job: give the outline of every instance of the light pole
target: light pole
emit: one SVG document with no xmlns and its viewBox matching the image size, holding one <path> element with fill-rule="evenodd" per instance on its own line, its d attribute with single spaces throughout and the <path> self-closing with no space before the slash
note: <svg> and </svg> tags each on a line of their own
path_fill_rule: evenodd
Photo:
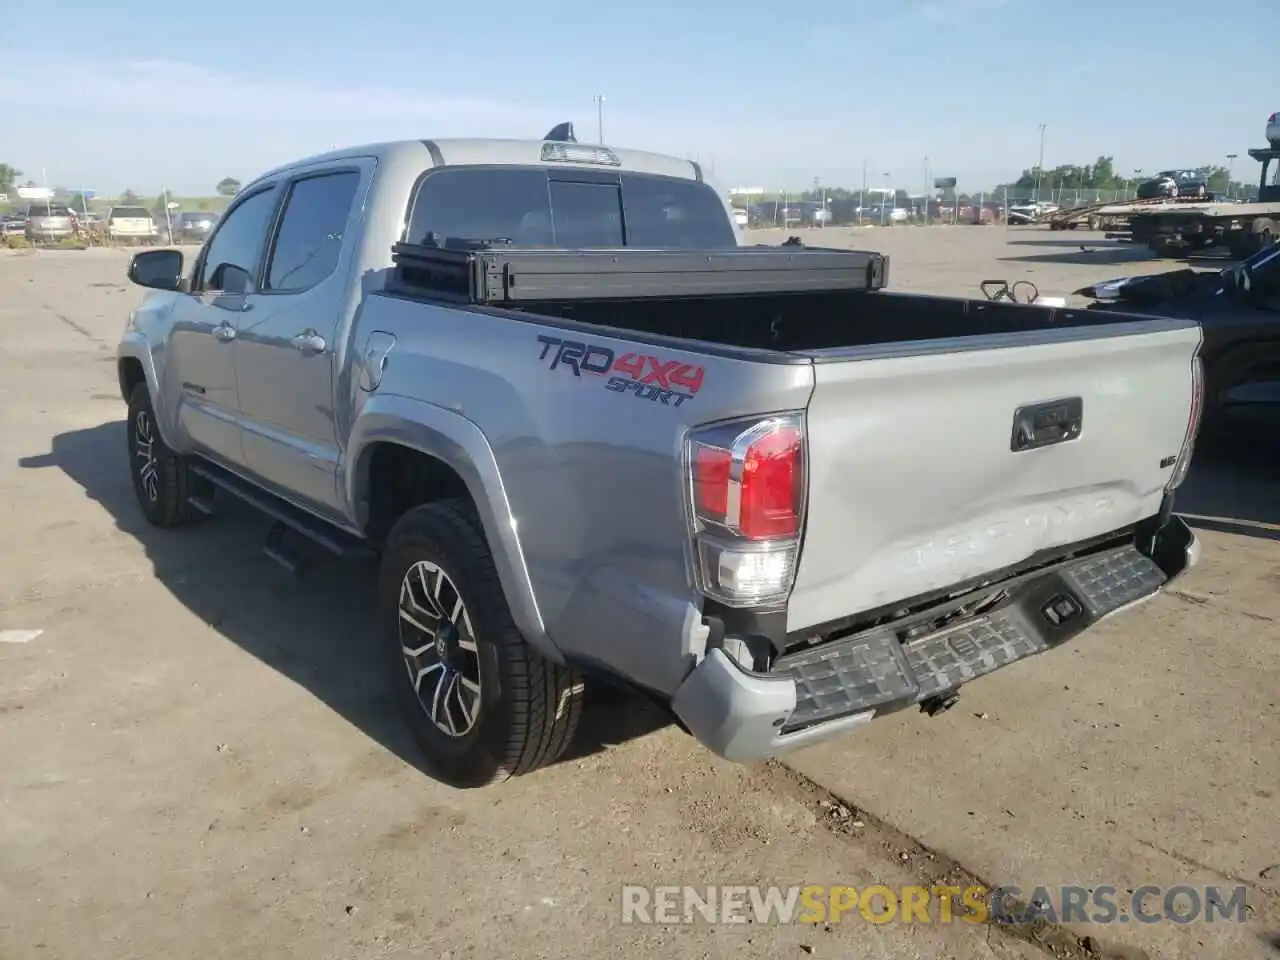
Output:
<svg viewBox="0 0 1280 960">
<path fill-rule="evenodd" d="M 929 224 L 931 191 L 929 173 L 929 158 L 926 154 L 924 158 L 924 182 L 923 205 L 922 219 L 924 223 Z"/>
<path fill-rule="evenodd" d="M 815 197 L 820 203 L 820 215 L 816 218 L 818 226 L 825 227 L 827 219 L 827 206 L 825 189 L 821 189 L 821 177 L 814 176 L 813 182 Z"/>
<path fill-rule="evenodd" d="M 1040 191 L 1043 168 L 1044 151 L 1045 133 L 1048 125 L 1042 122 L 1039 126 L 1040 135 L 1039 156 L 1036 171 L 1035 202 L 1039 204 L 1040 198 Z"/>
<path fill-rule="evenodd" d="M 603 134 L 603 107 L 605 100 L 604 94 L 596 94 L 593 98 L 597 108 L 598 138 L 598 143 L 603 145 L 604 141 Z"/>
<path fill-rule="evenodd" d="M 867 169 L 867 160 L 864 158 L 862 169 L 862 182 L 858 205 L 858 226 L 862 225 L 864 207 L 868 184 Z"/>
<path fill-rule="evenodd" d="M 890 173 L 886 171 L 883 175 L 885 179 L 885 188 L 881 204 L 881 215 L 880 222 L 883 227 L 886 211 L 886 207 L 890 193 Z M 896 209 L 896 193 L 893 197 L 894 207 L 892 208 Z"/>
<path fill-rule="evenodd" d="M 1232 170 L 1234 161 L 1238 155 L 1235 153 L 1230 153 L 1225 156 L 1228 160 L 1227 196 L 1229 200 L 1231 196 Z"/>
</svg>

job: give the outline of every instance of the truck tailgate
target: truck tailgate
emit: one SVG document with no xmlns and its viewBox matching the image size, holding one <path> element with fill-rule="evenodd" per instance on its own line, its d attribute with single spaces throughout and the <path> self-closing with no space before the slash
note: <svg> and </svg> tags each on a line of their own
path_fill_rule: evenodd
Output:
<svg viewBox="0 0 1280 960">
<path fill-rule="evenodd" d="M 1024 561 L 1037 554 L 1111 532 L 1157 513 L 1191 415 L 1193 363 L 1202 335 L 1195 323 L 1162 320 L 1119 327 L 1085 327 L 945 344 L 921 352 L 925 344 L 899 344 L 814 355 L 815 387 L 807 412 L 808 520 L 786 622 L 788 631 L 802 630 L 959 584 Z M 1081 425 L 1073 439 L 1021 450 L 1015 412 L 1039 405 L 1050 419 L 1074 408 L 1077 399 Z"/>
</svg>

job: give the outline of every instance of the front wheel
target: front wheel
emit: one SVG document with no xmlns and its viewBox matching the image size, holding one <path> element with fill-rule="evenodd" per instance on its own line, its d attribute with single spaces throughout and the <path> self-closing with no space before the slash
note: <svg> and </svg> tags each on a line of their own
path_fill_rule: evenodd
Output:
<svg viewBox="0 0 1280 960">
<path fill-rule="evenodd" d="M 167 447 L 157 427 L 155 414 L 146 384 L 138 384 L 132 392 L 128 404 L 127 438 L 130 472 L 136 497 L 147 520 L 153 525 L 161 527 L 176 527 L 188 525 L 202 516 L 189 502 L 193 487 L 193 476 L 189 470 L 189 461 Z"/>
<path fill-rule="evenodd" d="M 460 787 L 481 786 L 533 771 L 562 756 L 575 732 L 583 704 L 584 681 L 578 672 L 547 660 L 526 643 L 513 622 L 491 555 L 470 504 L 457 499 L 421 505 L 403 515 L 388 536 L 379 574 L 378 631 L 396 699 L 432 771 L 449 784 Z"/>
</svg>

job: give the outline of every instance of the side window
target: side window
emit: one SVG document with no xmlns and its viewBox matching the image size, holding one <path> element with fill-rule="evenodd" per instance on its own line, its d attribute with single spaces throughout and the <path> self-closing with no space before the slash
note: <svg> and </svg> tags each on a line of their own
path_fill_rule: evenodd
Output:
<svg viewBox="0 0 1280 960">
<path fill-rule="evenodd" d="M 442 247 L 465 247 L 468 241 L 507 239 L 518 245 L 551 245 L 554 241 L 546 171 L 539 169 L 455 168 L 432 173 L 423 180 L 416 196 L 406 237 L 408 243 Z"/>
<path fill-rule="evenodd" d="M 271 255 L 266 286 L 267 290 L 300 292 L 315 286 L 331 274 L 336 267 L 342 247 L 344 234 L 360 179 L 360 174 L 354 170 L 320 175 L 296 181 L 291 187 Z"/>
<path fill-rule="evenodd" d="M 249 196 L 228 213 L 219 225 L 207 248 L 198 282 L 193 285 L 193 290 L 216 290 L 234 294 L 247 292 L 264 243 L 275 201 L 276 191 L 271 187 Z"/>
</svg>

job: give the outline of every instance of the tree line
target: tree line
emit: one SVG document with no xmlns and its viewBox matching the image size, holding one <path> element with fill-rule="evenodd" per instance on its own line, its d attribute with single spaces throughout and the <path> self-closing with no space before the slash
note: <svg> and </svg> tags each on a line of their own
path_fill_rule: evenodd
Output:
<svg viewBox="0 0 1280 960">
<path fill-rule="evenodd" d="M 1100 156 L 1092 163 L 1059 165 L 1050 169 L 1026 168 L 1015 181 L 982 191 L 988 195 L 1000 195 L 1006 192 L 1011 196 L 1026 197 L 1039 188 L 1042 193 L 1058 193 L 1062 191 L 1094 191 L 1119 195 L 1132 192 L 1140 182 L 1154 175 L 1155 171 L 1133 171 L 1127 174 L 1117 170 L 1113 156 Z M 1249 196 L 1255 185 L 1230 179 L 1230 170 L 1220 165 L 1204 165 L 1193 169 L 1214 193 L 1229 193 L 1233 196 Z M 771 202 L 781 199 L 817 201 L 824 199 L 841 202 L 861 197 L 861 190 L 842 187 L 815 187 L 803 191 L 764 195 L 758 201 Z M 12 195 L 22 176 L 22 171 L 7 163 L 0 163 L 0 194 L 10 194 L 10 204 L 16 201 Z M 213 187 L 219 196 L 232 197 L 242 188 L 241 180 L 226 176 Z M 935 191 L 944 201 L 967 200 L 979 192 L 969 188 L 958 193 L 949 189 Z M 55 198 L 78 209 L 84 209 L 84 197 L 55 188 Z M 118 203 L 132 205 L 141 202 L 133 190 L 125 190 Z M 909 191 L 898 189 L 896 201 L 899 206 L 910 205 Z M 159 209 L 163 210 L 163 201 L 158 201 Z"/>
<path fill-rule="evenodd" d="M 32 181 L 22 182 L 23 172 L 11 164 L 0 162 L 0 195 L 8 195 L 11 206 L 19 201 L 15 193 L 17 188 L 24 186 L 39 186 Z M 87 205 L 86 198 L 81 194 L 56 186 L 52 191 L 55 201 L 66 204 L 76 210 L 86 209 Z M 217 194 L 224 197 L 232 197 L 241 190 L 242 182 L 233 177 L 225 177 L 216 184 L 214 188 Z M 142 202 L 139 196 L 131 189 L 126 189 L 116 200 L 121 205 L 138 205 Z M 164 197 L 157 197 L 156 203 L 158 210 L 164 210 Z M 201 210 L 206 205 L 201 204 Z"/>
</svg>

